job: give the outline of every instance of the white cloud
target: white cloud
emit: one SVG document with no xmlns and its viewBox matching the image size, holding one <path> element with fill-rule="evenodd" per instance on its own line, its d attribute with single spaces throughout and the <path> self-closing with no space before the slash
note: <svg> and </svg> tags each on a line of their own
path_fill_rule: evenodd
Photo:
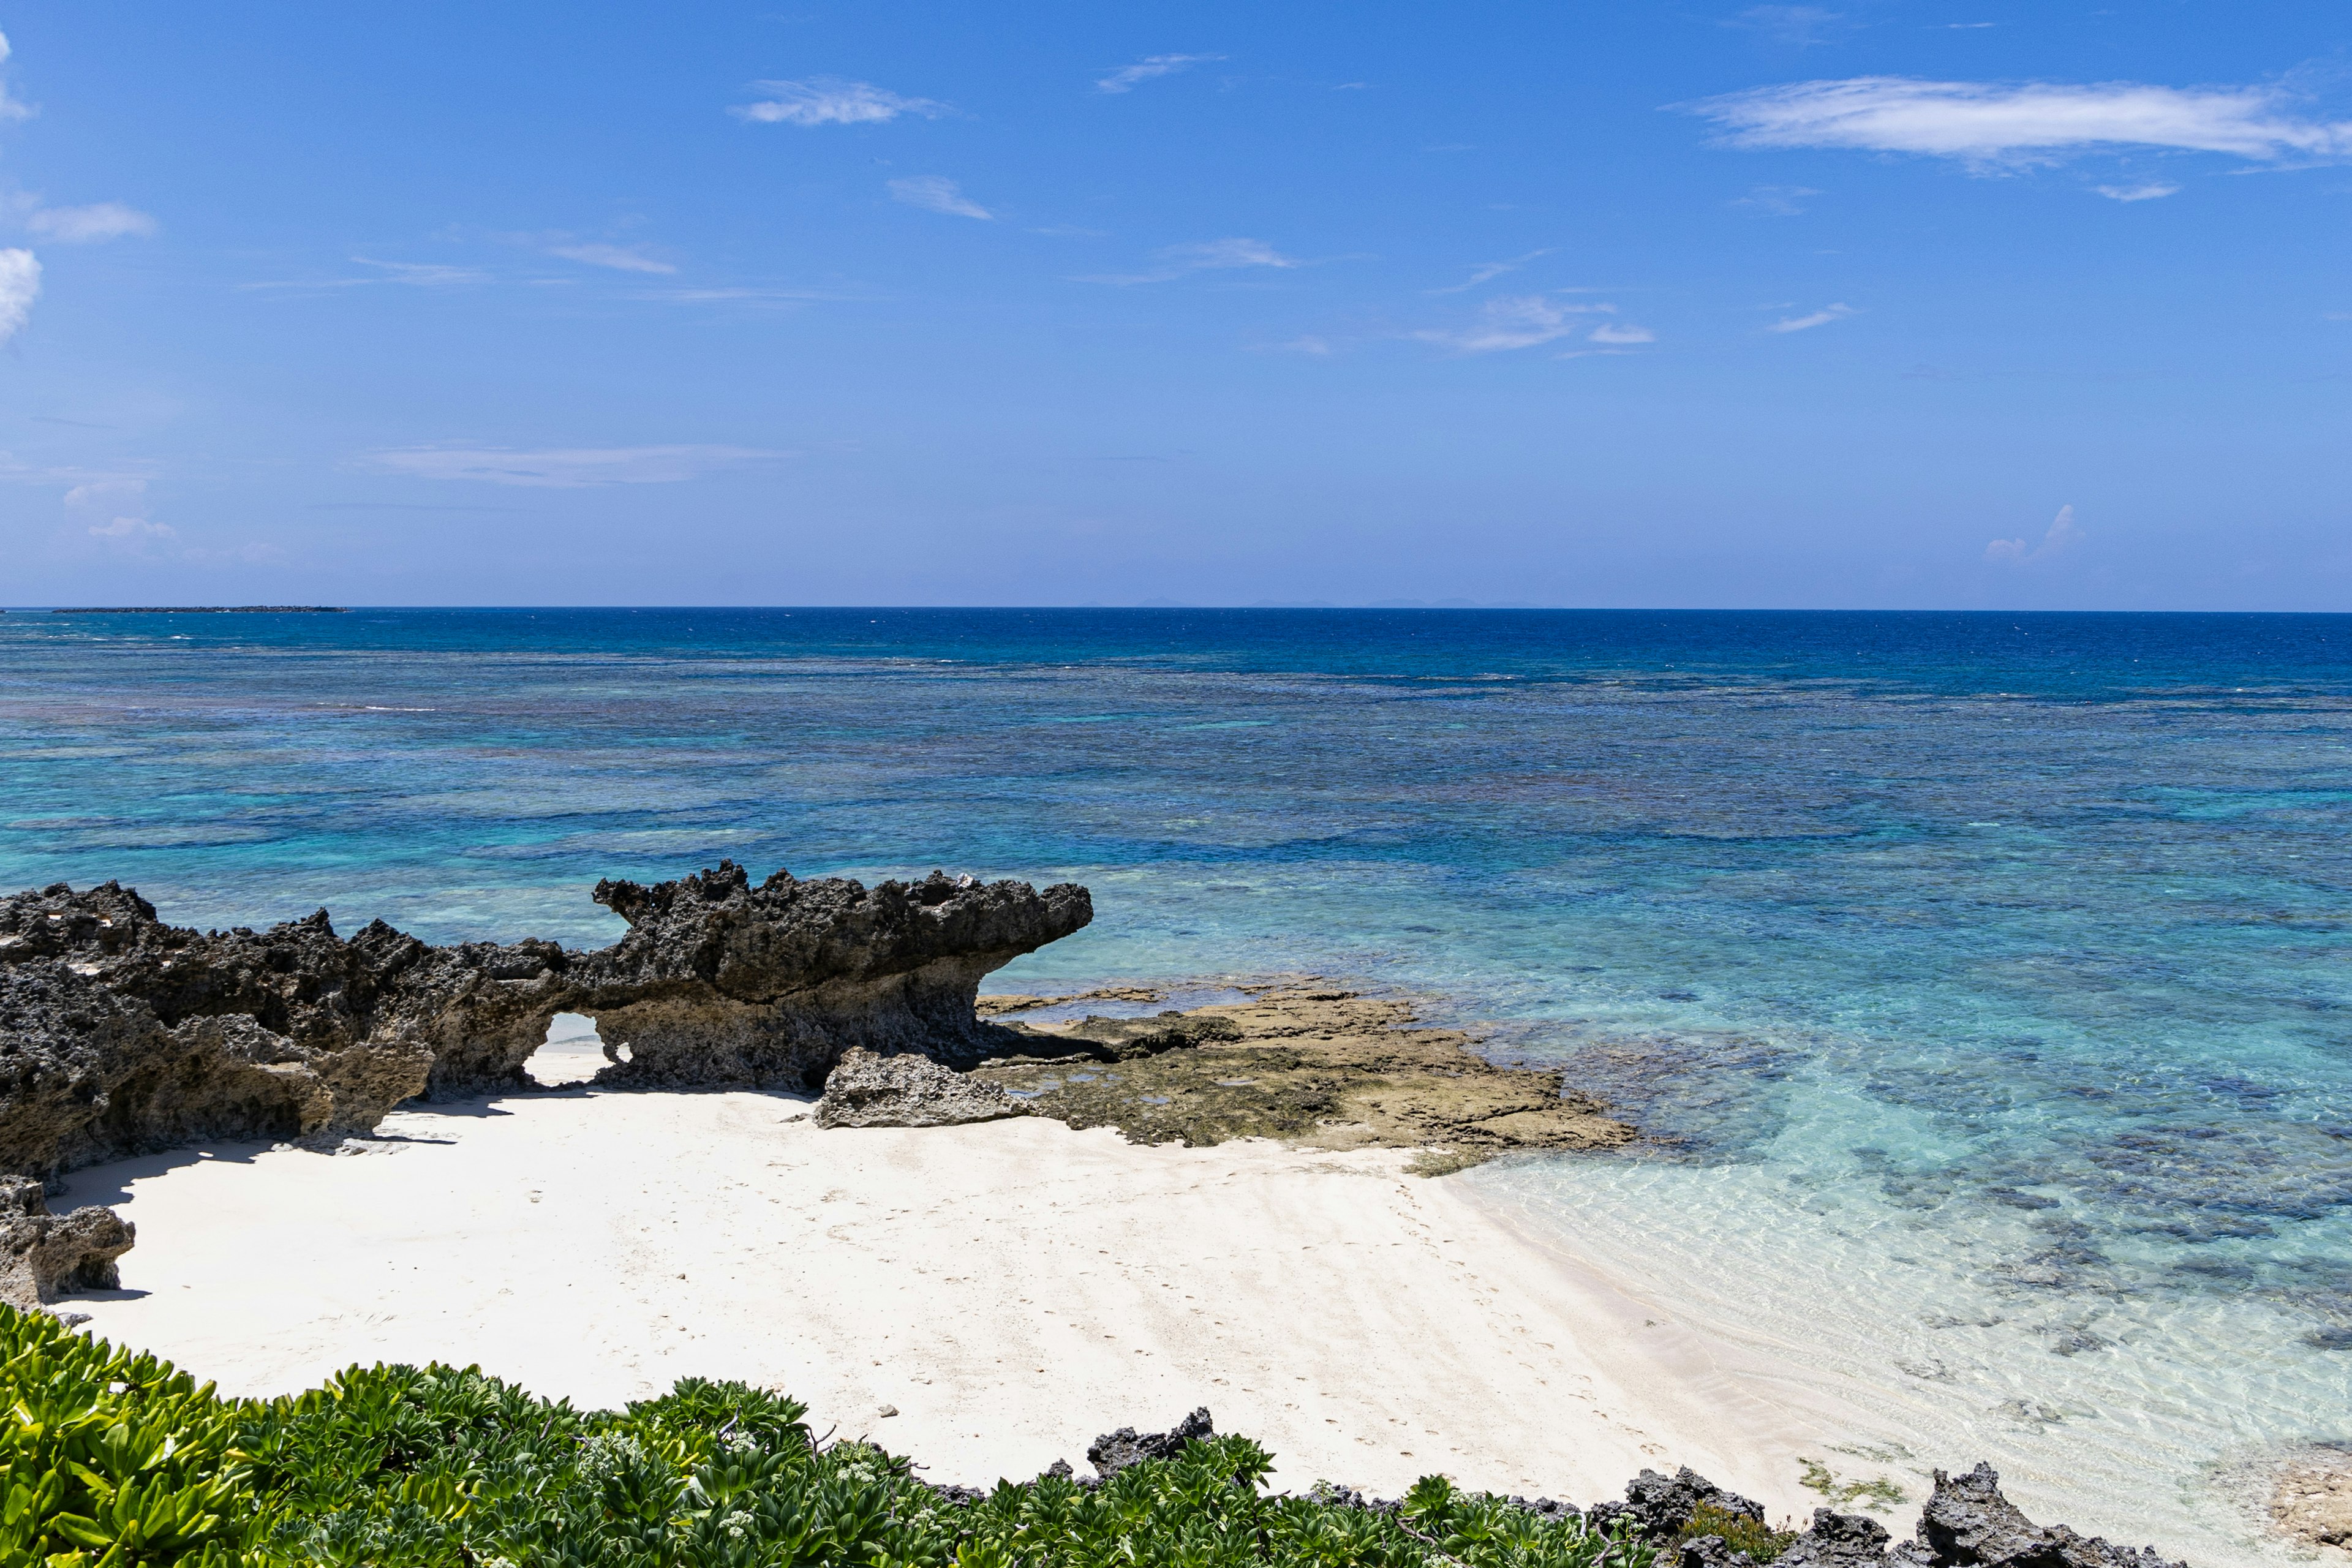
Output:
<svg viewBox="0 0 2352 1568">
<path fill-rule="evenodd" d="M 1150 271 L 1134 274 L 1086 276 L 1076 280 L 1123 286 L 1168 281 L 1200 271 L 1260 268 L 1288 269 L 1304 265 L 1299 259 L 1286 256 L 1262 241 L 1244 237 L 1231 237 L 1213 241 L 1192 243 L 1166 247 L 1155 254 L 1160 265 Z"/>
<path fill-rule="evenodd" d="M 358 264 L 379 269 L 380 278 L 346 280 L 354 282 L 383 281 L 418 287 L 439 287 L 479 281 L 485 276 L 477 269 L 440 264 L 424 264 L 385 261 L 355 256 L 352 259 Z"/>
<path fill-rule="evenodd" d="M 1596 343 L 1617 345 L 1626 345 L 1650 343 L 1655 342 L 1655 334 L 1650 330 L 1634 325 L 1606 322 L 1597 327 L 1589 334 L 1588 341 Z"/>
<path fill-rule="evenodd" d="M 0 249 L 0 343 L 5 343 L 26 324 L 40 287 L 41 267 L 33 252 L 20 248 Z"/>
<path fill-rule="evenodd" d="M 2171 183 L 2151 182 L 2129 186 L 2105 184 L 2095 187 L 2097 193 L 2118 202 L 2131 203 L 2165 197 L 2178 193 L 2181 187 Z"/>
<path fill-rule="evenodd" d="M 1857 313 L 1854 309 L 1842 303 L 1835 303 L 1804 316 L 1781 320 L 1768 326 L 1765 330 L 1778 333 L 1796 332 L 1825 325 Z"/>
<path fill-rule="evenodd" d="M 15 100 L 8 96 L 4 84 L 0 84 L 0 120 L 21 120 L 29 118 L 33 111 L 26 106 Z M 5 64 L 12 51 L 5 35 L 0 35 L 0 64 Z"/>
<path fill-rule="evenodd" d="M 35 210 L 26 220 L 27 226 L 36 236 L 66 243 L 93 243 L 129 236 L 146 237 L 155 234 L 158 226 L 152 216 L 119 203 L 108 202 L 76 207 L 52 207 Z"/>
<path fill-rule="evenodd" d="M 1419 331 L 1410 335 L 1418 340 L 1444 345 L 1467 354 L 1522 349 L 1558 340 L 1580 331 L 1587 323 L 1579 318 L 1588 314 L 1614 312 L 1614 306 L 1604 304 L 1563 304 L 1541 295 L 1505 296 L 1485 302 L 1478 323 L 1463 329 Z"/>
<path fill-rule="evenodd" d="M 1313 334 L 1305 334 L 1277 346 L 1284 352 L 1297 353 L 1318 357 L 1327 357 L 1333 352 L 1331 343 L 1326 339 Z"/>
<path fill-rule="evenodd" d="M 1480 264 L 1474 268 L 1465 280 L 1461 283 L 1426 291 L 1437 295 L 1463 292 L 1521 268 L 1531 261 L 1552 253 L 1548 247 L 1526 253 L 1518 257 L 1505 260 Z"/>
<path fill-rule="evenodd" d="M 2328 122 L 2296 117 L 2286 110 L 2284 94 L 2268 88 L 2178 89 L 2125 82 L 2095 84 L 1938 82 L 1891 77 L 1869 77 L 1759 89 L 1680 105 L 1725 127 L 1727 144 L 1749 148 L 1841 148 L 1951 157 L 1979 163 L 2047 162 L 2065 153 L 2126 146 L 2221 153 L 2251 159 L 2332 157 L 2352 153 L 2352 122 Z"/>
<path fill-rule="evenodd" d="M 786 123 L 806 127 L 886 122 L 907 113 L 933 119 L 950 110 L 946 104 L 924 99 L 905 97 L 867 83 L 827 77 L 796 80 L 762 81 L 753 84 L 760 90 L 774 95 L 766 100 L 732 108 L 730 111 L 749 122 Z"/>
<path fill-rule="evenodd" d="M 963 195 L 957 182 L 941 176 L 927 175 L 895 179 L 887 183 L 892 196 L 902 203 L 937 213 L 984 220 L 992 219 L 993 214 Z"/>
<path fill-rule="evenodd" d="M 175 530 L 169 524 L 150 521 L 146 498 L 147 480 L 139 478 L 114 477 L 86 481 L 68 489 L 62 500 L 67 509 L 95 520 L 86 524 L 86 532 L 120 552 L 142 555 L 151 542 L 177 538 Z"/>
<path fill-rule="evenodd" d="M 1224 56 L 1202 54 L 1170 54 L 1150 57 L 1135 64 L 1120 68 L 1096 81 L 1097 91 L 1108 94 L 1127 93 L 1140 82 L 1181 71 L 1195 64 L 1223 60 Z"/>
<path fill-rule="evenodd" d="M 1805 198 L 1822 195 L 1819 190 L 1802 186 L 1760 185 L 1752 188 L 1747 196 L 1734 199 L 1729 205 L 1735 207 L 1761 212 L 1775 216 L 1801 216 L 1806 209 L 1799 204 Z"/>
<path fill-rule="evenodd" d="M 677 269 L 675 266 L 646 254 L 642 247 L 624 247 L 602 243 L 550 247 L 549 254 L 584 264 L 630 272 L 656 274 L 674 274 Z"/>
<path fill-rule="evenodd" d="M 780 454 L 765 450 L 711 445 L 680 445 L 601 448 L 516 449 L 472 446 L 441 445 L 383 450 L 368 454 L 362 461 L 369 467 L 420 479 L 474 481 L 538 488 L 578 488 L 615 484 L 683 482 L 714 472 L 772 458 Z"/>
<path fill-rule="evenodd" d="M 1986 547 L 1983 558 L 1988 561 L 2028 563 L 2053 557 L 2082 539 L 2084 534 L 2074 522 L 2073 506 L 2069 504 L 2062 506 L 2039 545 L 2030 550 L 2025 539 L 1991 540 Z"/>
</svg>

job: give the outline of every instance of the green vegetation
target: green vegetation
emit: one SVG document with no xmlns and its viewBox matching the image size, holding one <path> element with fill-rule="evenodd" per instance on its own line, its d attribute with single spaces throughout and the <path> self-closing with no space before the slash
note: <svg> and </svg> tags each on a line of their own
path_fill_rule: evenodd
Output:
<svg viewBox="0 0 2352 1568">
<path fill-rule="evenodd" d="M 1798 1537 L 1794 1531 L 1774 1531 L 1759 1520 L 1727 1510 L 1710 1503 L 1699 1502 L 1690 1521 L 1680 1530 L 1670 1546 L 1678 1548 L 1682 1542 L 1710 1536 L 1720 1537 L 1731 1550 L 1744 1552 L 1758 1564 L 1772 1563 L 1784 1553 Z"/>
<path fill-rule="evenodd" d="M 1086 1489 L 1054 1474 L 954 1501 L 915 1479 L 908 1461 L 866 1445 L 813 1439 L 798 1403 L 744 1384 L 683 1380 L 669 1395 L 614 1412 L 583 1412 L 536 1398 L 471 1368 L 355 1367 L 301 1396 L 267 1401 L 225 1401 L 165 1363 L 71 1333 L 49 1316 L 0 1308 L 0 1568 L 257 1568 L 268 1563 L 345 1568 L 1222 1568 L 1250 1563 L 1309 1568 L 1654 1568 L 1655 1550 L 1423 1479 L 1392 1515 L 1259 1490 L 1271 1456 L 1245 1437 L 1212 1438 Z"/>
<path fill-rule="evenodd" d="M 1869 1511 L 1881 1512 L 1906 1501 L 1906 1494 L 1898 1485 L 1882 1477 L 1864 1481 L 1842 1479 L 1822 1461 L 1801 1458 L 1803 1472 L 1799 1484 L 1822 1495 L 1833 1508 L 1849 1508 L 1858 1501 Z"/>
</svg>

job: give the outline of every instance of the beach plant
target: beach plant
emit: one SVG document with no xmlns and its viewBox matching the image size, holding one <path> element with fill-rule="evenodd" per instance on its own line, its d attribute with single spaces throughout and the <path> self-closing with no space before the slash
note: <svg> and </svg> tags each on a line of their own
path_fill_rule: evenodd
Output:
<svg viewBox="0 0 2352 1568">
<path fill-rule="evenodd" d="M 0 1479 L 0 1568 L 1653 1568 L 1659 1552 L 1624 1531 L 1605 1534 L 1430 1477 L 1397 1504 L 1369 1508 L 1328 1491 L 1304 1498 L 1265 1491 L 1273 1456 L 1245 1436 L 1212 1437 L 1086 1485 L 1057 1472 L 972 1493 L 926 1485 L 908 1460 L 868 1444 L 814 1437 L 798 1401 L 739 1383 L 684 1379 L 666 1396 L 604 1412 L 541 1399 L 472 1367 L 354 1366 L 299 1396 L 228 1401 L 163 1363 L 75 1334 L 47 1314 L 0 1308 L 0 1398 L 8 1411 Z"/>
<path fill-rule="evenodd" d="M 1671 1545 L 1678 1547 L 1681 1542 L 1708 1536 L 1719 1537 L 1734 1552 L 1744 1552 L 1758 1564 L 1776 1562 L 1795 1542 L 1798 1532 L 1792 1530 L 1774 1530 L 1759 1519 L 1703 1501 L 1697 1504 L 1691 1519 L 1680 1529 Z"/>
</svg>

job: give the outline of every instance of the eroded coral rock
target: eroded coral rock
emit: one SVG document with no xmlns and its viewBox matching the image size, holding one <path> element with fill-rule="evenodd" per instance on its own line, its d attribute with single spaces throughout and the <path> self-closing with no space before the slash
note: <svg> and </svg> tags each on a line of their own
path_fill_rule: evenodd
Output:
<svg viewBox="0 0 2352 1568">
<path fill-rule="evenodd" d="M 1863 1514 L 1840 1514 L 1828 1508 L 1816 1508 L 1809 1528 L 1775 1561 L 1790 1568 L 1877 1568 L 1886 1561 L 1885 1552 L 1891 1535 L 1883 1524 Z"/>
<path fill-rule="evenodd" d="M 2352 1551 L 2352 1452 L 2324 1451 L 2289 1462 L 2279 1474 L 2271 1496 L 2271 1517 L 2281 1532 L 2300 1543 Z"/>
<path fill-rule="evenodd" d="M 0 900 L 0 1168 L 45 1177 L 76 1165 L 176 1146 L 201 1138 L 283 1139 L 334 1136 L 371 1129 L 392 1106 L 424 1089 L 432 1053 L 421 1043 L 373 1031 L 373 1017 L 404 956 L 381 942 L 341 942 L 321 913 L 259 933 L 247 930 L 205 934 L 165 925 L 135 892 L 110 883 L 78 894 L 64 883 Z"/>
<path fill-rule="evenodd" d="M 21 1178 L 0 1179 L 5 1207 L 0 1207 L 0 1300 L 28 1311 L 79 1291 L 117 1289 L 121 1283 L 116 1260 L 134 1245 L 135 1227 L 108 1207 L 86 1207 L 60 1216 L 48 1214 L 38 1183 Z"/>
<path fill-rule="evenodd" d="M 1037 890 L 1025 883 L 932 875 L 918 882 L 864 885 L 838 878 L 801 882 L 782 870 L 755 888 L 740 868 L 725 862 L 716 870 L 648 888 L 627 882 L 600 882 L 594 897 L 630 922 L 631 931 L 613 947 L 576 957 L 569 973 L 577 993 L 568 1009 L 593 1016 L 615 1063 L 599 1080 L 625 1085 L 817 1088 L 846 1048 L 915 1053 L 965 1068 L 1001 1049 L 1011 1032 L 975 1017 L 979 980 L 1019 956 L 1085 927 L 1093 916 L 1087 889 L 1069 883 Z"/>
<path fill-rule="evenodd" d="M 651 887 L 605 881 L 595 895 L 631 922 L 621 942 L 583 953 L 543 941 L 433 947 L 377 921 L 344 940 L 323 912 L 268 929 L 205 932 L 166 925 L 135 891 L 110 883 L 79 893 L 64 883 L 0 900 L 0 1169 L 46 1178 L 76 1166 L 213 1139 L 330 1144 L 372 1131 L 391 1107 L 422 1093 L 443 1099 L 531 1087 L 524 1067 L 559 1011 L 593 1016 L 614 1060 L 599 1081 L 635 1087 L 818 1087 L 846 1048 L 925 1055 L 968 1066 L 1013 1033 L 975 1018 L 972 1002 L 982 975 L 1088 922 L 1087 889 L 931 876 L 918 882 L 798 881 L 781 871 L 755 889 L 740 867 L 718 868 Z"/>
<path fill-rule="evenodd" d="M 829 1073 L 814 1117 L 819 1127 L 937 1127 L 990 1121 L 1025 1114 L 1025 1107 L 996 1085 L 956 1072 L 924 1057 L 903 1053 L 887 1056 L 852 1047 Z"/>
<path fill-rule="evenodd" d="M 1998 1472 L 1981 1461 L 1972 1471 L 1956 1478 L 1936 1470 L 1934 1492 L 1922 1512 L 1917 1538 L 1937 1568 L 1964 1566 L 1988 1568 L 2185 1568 L 2160 1557 L 2152 1546 L 2135 1552 L 2096 1537 L 2084 1538 L 2064 1525 L 2038 1527 L 2000 1492 Z"/>
<path fill-rule="evenodd" d="M 1129 1466 L 1149 1459 L 1171 1458 L 1190 1442 L 1214 1436 L 1211 1415 L 1206 1407 L 1199 1407 L 1167 1432 L 1139 1434 L 1131 1426 L 1098 1436 L 1087 1449 L 1087 1458 L 1099 1477 L 1107 1478 Z"/>
<path fill-rule="evenodd" d="M 1717 1487 L 1685 1466 L 1670 1478 L 1645 1468 L 1626 1486 L 1624 1501 L 1596 1503 L 1586 1516 L 1594 1529 L 1606 1531 L 1621 1521 L 1629 1521 L 1643 1536 L 1655 1540 L 1672 1536 L 1689 1524 L 1703 1502 L 1724 1513 L 1763 1522 L 1764 1513 L 1761 1504 Z"/>
</svg>

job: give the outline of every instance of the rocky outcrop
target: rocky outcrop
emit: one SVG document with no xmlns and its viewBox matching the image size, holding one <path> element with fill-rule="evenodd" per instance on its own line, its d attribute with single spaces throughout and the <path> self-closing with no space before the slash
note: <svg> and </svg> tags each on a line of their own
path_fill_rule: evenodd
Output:
<svg viewBox="0 0 2352 1568">
<path fill-rule="evenodd" d="M 860 1047 L 850 1047 L 826 1078 L 824 1092 L 814 1110 L 814 1121 L 824 1128 L 866 1127 L 925 1128 L 983 1121 L 1026 1114 L 1024 1107 L 1003 1089 L 941 1066 L 927 1058 L 908 1054 L 883 1056 Z"/>
<path fill-rule="evenodd" d="M 1672 1537 L 1688 1526 L 1703 1503 L 1724 1514 L 1763 1523 L 1764 1509 L 1755 1501 L 1719 1488 L 1685 1466 L 1672 1479 L 1645 1468 L 1627 1485 L 1624 1501 L 1597 1503 L 1587 1515 L 1593 1527 L 1605 1531 L 1624 1521 L 1650 1539 Z"/>
<path fill-rule="evenodd" d="M 583 953 L 543 941 L 433 947 L 378 921 L 344 940 L 321 912 L 268 929 L 204 932 L 166 925 L 136 892 L 111 883 L 78 893 L 64 883 L 0 900 L 0 1170 L 46 1178 L 78 1165 L 212 1139 L 331 1142 L 370 1131 L 392 1106 L 421 1093 L 443 1099 L 530 1086 L 525 1064 L 559 1011 L 593 1016 L 613 1062 L 598 1080 L 625 1086 L 817 1088 L 845 1049 L 919 1055 L 967 1066 L 1013 1034 L 973 1016 L 972 999 L 985 973 L 1087 923 L 1092 910 L 1085 889 L 931 877 L 916 882 L 799 881 L 781 871 L 755 888 L 742 869 L 724 861 L 717 869 L 652 886 L 604 881 L 594 895 L 631 924 L 619 943 Z"/>
<path fill-rule="evenodd" d="M 1099 1436 L 1087 1449 L 1087 1457 L 1098 1477 L 1106 1479 L 1129 1466 L 1146 1460 L 1171 1458 L 1190 1442 L 1214 1436 L 1212 1415 L 1206 1407 L 1199 1407 L 1167 1432 L 1139 1434 L 1131 1426 Z"/>
<path fill-rule="evenodd" d="M 718 870 L 649 888 L 625 882 L 599 883 L 594 897 L 631 923 L 630 932 L 615 946 L 577 957 L 571 974 L 579 994 L 568 1009 L 593 1016 L 617 1067 L 604 1080 L 634 1086 L 731 1085 L 816 1089 L 846 1047 L 920 1055 L 965 1068 L 1000 1049 L 1010 1032 L 974 1016 L 979 980 L 1013 959 L 1086 926 L 1093 915 L 1087 890 L 1067 883 L 1038 891 L 1024 883 L 931 876 L 917 883 L 885 882 L 871 889 L 841 878 L 802 882 L 781 871 L 754 889 L 740 869 L 724 862 Z"/>
<path fill-rule="evenodd" d="M 2333 1547 L 2352 1552 L 2352 1454 L 2340 1449 L 2323 1449 L 2290 1460 L 2280 1470 L 2271 1494 L 2271 1515 L 2278 1530 L 2290 1539 L 2313 1547 Z"/>
<path fill-rule="evenodd" d="M 1936 1470 L 1934 1491 L 1921 1516 L 1916 1541 L 1936 1568 L 2184 1568 L 2159 1556 L 2152 1546 L 2135 1552 L 2096 1537 L 2084 1538 L 2064 1525 L 2038 1527 L 2000 1492 L 1998 1472 L 1981 1461 L 1972 1471 L 1956 1478 Z"/>
<path fill-rule="evenodd" d="M 1030 1111 L 1081 1128 L 1109 1125 L 1139 1142 L 1181 1142 L 1195 1148 L 1249 1136 L 1328 1148 L 1399 1147 L 1422 1150 L 1412 1169 L 1435 1175 L 1502 1153 L 1541 1149 L 1603 1149 L 1627 1142 L 1635 1133 L 1594 1100 L 1565 1089 L 1558 1072 L 1489 1062 L 1460 1031 L 1415 1026 L 1411 1005 L 1312 984 L 1244 986 L 1251 999 L 1139 1018 L 1087 1017 L 1074 1022 L 1024 1026 L 977 1069 L 980 1076 L 1026 1097 Z M 1013 998 L 1034 1007 L 1077 998 Z"/>
<path fill-rule="evenodd" d="M 117 1289 L 120 1282 L 116 1260 L 134 1244 L 135 1228 L 109 1208 L 87 1207 L 58 1217 L 48 1213 L 40 1183 L 20 1179 L 0 1179 L 0 1301 L 29 1311 L 78 1291 Z"/>
<path fill-rule="evenodd" d="M 379 925 L 347 942 L 335 936 L 323 912 L 258 933 L 246 929 L 205 934 L 165 925 L 135 892 L 111 883 L 78 894 L 64 884 L 0 900 L 0 1170 L 45 1177 L 79 1164 L 176 1146 L 198 1139 L 331 1139 L 372 1129 L 390 1107 L 425 1089 L 431 1049 L 377 1021 L 387 995 L 424 945 Z"/>
</svg>

